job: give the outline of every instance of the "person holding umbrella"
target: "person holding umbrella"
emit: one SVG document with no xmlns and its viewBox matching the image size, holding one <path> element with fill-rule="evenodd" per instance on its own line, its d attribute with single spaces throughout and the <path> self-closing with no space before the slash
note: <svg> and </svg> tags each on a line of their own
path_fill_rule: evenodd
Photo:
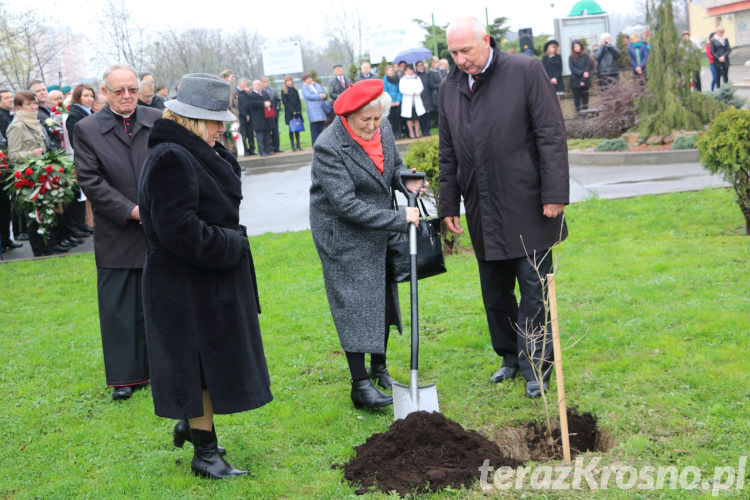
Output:
<svg viewBox="0 0 750 500">
<path fill-rule="evenodd" d="M 351 377 L 351 399 L 356 408 L 376 408 L 392 404 L 393 398 L 375 387 L 370 378 L 387 390 L 394 382 L 386 368 L 386 353 L 390 324 L 401 328 L 397 285 L 386 281 L 386 254 L 390 231 L 408 232 L 408 223 L 419 224 L 419 213 L 417 207 L 403 207 L 395 212 L 392 207 L 392 191 L 399 186 L 399 171 L 404 165 L 397 151 L 389 121 L 385 120 L 391 108 L 391 98 L 380 79 L 357 81 L 334 102 L 335 119 L 322 133 L 315 144 L 312 165 L 310 195 L 310 223 L 313 239 L 320 258 L 328 301 L 335 326 L 349 365 Z M 420 181 L 407 183 L 406 188 L 416 193 Z M 365 353 L 371 353 L 369 375 L 365 368 Z"/>
</svg>

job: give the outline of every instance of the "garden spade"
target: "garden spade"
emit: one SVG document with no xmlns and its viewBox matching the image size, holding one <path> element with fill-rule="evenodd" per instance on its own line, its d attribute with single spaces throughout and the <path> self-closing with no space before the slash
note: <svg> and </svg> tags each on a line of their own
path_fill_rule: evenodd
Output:
<svg viewBox="0 0 750 500">
<path fill-rule="evenodd" d="M 435 384 L 419 387 L 418 382 L 418 362 L 419 340 L 418 315 L 418 289 L 417 266 L 417 233 L 416 226 L 412 224 L 409 229 L 410 258 L 411 336 L 410 382 L 408 386 L 396 383 L 392 385 L 393 394 L 394 420 L 398 420 L 406 417 L 411 413 L 419 411 L 434 412 L 439 412 L 437 391 Z M 403 191 L 407 193 L 408 207 L 417 207 L 417 194 L 424 185 L 425 174 L 421 172 L 413 172 L 409 170 L 401 170 L 400 175 L 400 180 Z M 422 184 L 416 194 L 405 188 L 404 180 L 422 180 Z"/>
</svg>

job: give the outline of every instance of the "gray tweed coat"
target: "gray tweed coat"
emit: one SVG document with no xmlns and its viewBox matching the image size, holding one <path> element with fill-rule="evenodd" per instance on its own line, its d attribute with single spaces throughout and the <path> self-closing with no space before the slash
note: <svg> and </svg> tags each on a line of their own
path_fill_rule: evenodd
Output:
<svg viewBox="0 0 750 500">
<path fill-rule="evenodd" d="M 404 208 L 396 212 L 391 209 L 391 188 L 395 189 L 399 171 L 404 165 L 396 149 L 392 132 L 387 120 L 382 120 L 380 129 L 384 155 L 384 171 L 382 176 L 361 147 L 352 139 L 338 116 L 318 138 L 315 144 L 312 165 L 312 184 L 310 190 L 310 221 L 313 239 L 320 257 L 329 305 L 343 349 L 350 352 L 385 353 L 384 338 L 386 326 L 393 324 L 401 328 L 397 288 L 395 284 L 386 284 L 385 274 L 386 253 L 389 231 L 408 231 Z"/>
</svg>

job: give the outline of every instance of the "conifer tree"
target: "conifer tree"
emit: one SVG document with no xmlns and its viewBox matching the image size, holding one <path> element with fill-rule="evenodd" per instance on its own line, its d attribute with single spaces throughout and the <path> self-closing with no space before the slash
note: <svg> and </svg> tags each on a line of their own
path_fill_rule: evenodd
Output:
<svg viewBox="0 0 750 500">
<path fill-rule="evenodd" d="M 689 79 L 690 72 L 674 21 L 672 5 L 672 0 L 662 0 L 656 10 L 656 24 L 652 26 L 650 40 L 651 46 L 647 66 L 647 80 L 648 96 L 640 100 L 639 107 L 641 114 L 640 132 L 644 139 L 654 135 L 667 136 L 674 129 L 698 129 L 704 124 L 701 116 L 685 105 L 688 100 L 689 88 L 681 85 L 681 74 Z"/>
</svg>

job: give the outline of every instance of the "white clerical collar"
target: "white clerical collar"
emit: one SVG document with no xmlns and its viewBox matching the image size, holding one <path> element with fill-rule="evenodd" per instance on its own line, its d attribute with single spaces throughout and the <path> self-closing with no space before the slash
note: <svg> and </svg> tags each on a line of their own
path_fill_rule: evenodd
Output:
<svg viewBox="0 0 750 500">
<path fill-rule="evenodd" d="M 115 112 L 110 106 L 110 111 L 117 116 L 122 117 L 120 118 L 126 119 L 130 118 L 135 113 L 135 109 L 130 113 L 127 115 Z"/>
</svg>

